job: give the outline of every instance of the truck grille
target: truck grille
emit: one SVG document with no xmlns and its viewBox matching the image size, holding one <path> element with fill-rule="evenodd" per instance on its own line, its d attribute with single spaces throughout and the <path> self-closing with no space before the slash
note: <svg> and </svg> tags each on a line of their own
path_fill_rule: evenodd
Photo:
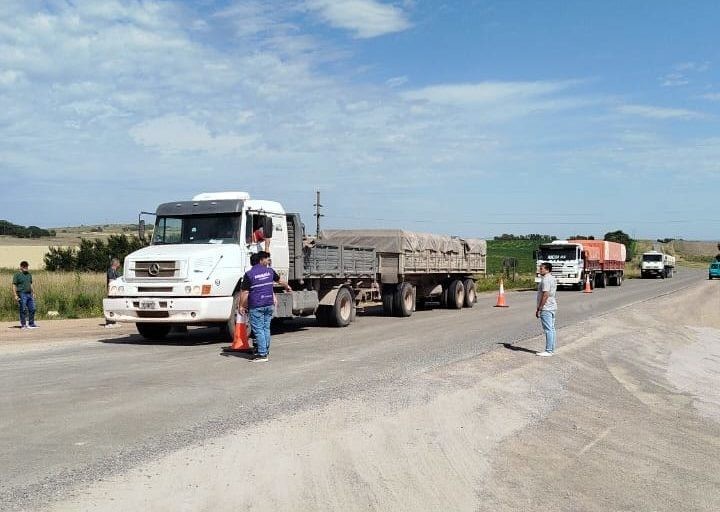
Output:
<svg viewBox="0 0 720 512">
<path fill-rule="evenodd" d="M 176 261 L 136 261 L 134 267 L 130 269 L 136 278 L 160 278 L 177 277 L 177 273 L 180 269 Z"/>
</svg>

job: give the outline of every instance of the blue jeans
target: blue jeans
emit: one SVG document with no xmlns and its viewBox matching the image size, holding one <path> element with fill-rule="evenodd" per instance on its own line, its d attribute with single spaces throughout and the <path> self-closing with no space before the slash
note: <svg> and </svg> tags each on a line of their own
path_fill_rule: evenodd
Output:
<svg viewBox="0 0 720 512">
<path fill-rule="evenodd" d="M 26 318 L 25 311 L 27 308 L 29 323 L 30 327 L 35 325 L 35 316 L 36 308 L 34 299 L 31 293 L 21 292 L 19 294 L 20 299 L 18 302 L 20 311 L 19 312 L 20 322 L 21 326 L 25 326 L 26 322 Z"/>
<path fill-rule="evenodd" d="M 249 318 L 251 329 L 255 334 L 255 343 L 258 355 L 264 356 L 268 355 L 270 346 L 271 335 L 270 330 L 271 321 L 273 317 L 274 306 L 264 306 L 249 309 Z"/>
<path fill-rule="evenodd" d="M 550 353 L 554 352 L 556 339 L 555 324 L 555 311 L 541 310 L 539 316 L 546 338 L 546 346 L 545 350 Z"/>
</svg>

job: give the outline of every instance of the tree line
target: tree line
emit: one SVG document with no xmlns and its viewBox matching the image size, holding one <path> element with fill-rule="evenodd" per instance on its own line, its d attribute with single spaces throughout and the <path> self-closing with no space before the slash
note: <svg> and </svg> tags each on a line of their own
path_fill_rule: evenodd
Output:
<svg viewBox="0 0 720 512">
<path fill-rule="evenodd" d="M 6 220 L 0 220 L 0 235 L 12 236 L 19 238 L 31 238 L 52 237 L 56 236 L 56 231 L 51 229 L 51 230 L 44 229 L 36 226 L 23 226 L 12 223 Z"/>
<path fill-rule="evenodd" d="M 112 258 L 118 258 L 122 263 L 127 255 L 147 245 L 148 241 L 135 235 L 129 236 L 122 234 L 120 235 L 110 235 L 107 240 L 97 239 L 93 240 L 82 238 L 78 247 L 49 247 L 49 252 L 45 254 L 44 259 L 45 268 L 50 271 L 83 271 L 106 272 Z"/>
</svg>

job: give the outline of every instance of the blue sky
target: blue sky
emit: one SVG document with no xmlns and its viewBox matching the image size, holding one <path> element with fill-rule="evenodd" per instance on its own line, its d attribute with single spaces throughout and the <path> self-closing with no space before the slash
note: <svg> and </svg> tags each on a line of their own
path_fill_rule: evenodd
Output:
<svg viewBox="0 0 720 512">
<path fill-rule="evenodd" d="M 0 218 L 47 227 L 134 221 L 138 211 L 205 191 L 244 190 L 259 198 L 275 199 L 306 216 L 311 227 L 315 189 L 321 190 L 326 227 L 391 227 L 489 237 L 500 233 L 595 234 L 621 229 L 637 237 L 720 238 L 720 216 L 715 212 L 720 188 L 720 4 L 713 1 L 467 1 L 293 0 L 265 1 L 36 1 L 0 2 Z"/>
</svg>

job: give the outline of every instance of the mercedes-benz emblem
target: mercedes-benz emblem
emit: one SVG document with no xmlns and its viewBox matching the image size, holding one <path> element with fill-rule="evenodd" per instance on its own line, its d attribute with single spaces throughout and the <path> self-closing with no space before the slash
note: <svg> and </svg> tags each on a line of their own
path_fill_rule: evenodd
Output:
<svg viewBox="0 0 720 512">
<path fill-rule="evenodd" d="M 153 263 L 148 267 L 148 271 L 147 271 L 149 275 L 154 277 L 157 276 L 160 272 L 160 265 L 157 263 Z"/>
</svg>

